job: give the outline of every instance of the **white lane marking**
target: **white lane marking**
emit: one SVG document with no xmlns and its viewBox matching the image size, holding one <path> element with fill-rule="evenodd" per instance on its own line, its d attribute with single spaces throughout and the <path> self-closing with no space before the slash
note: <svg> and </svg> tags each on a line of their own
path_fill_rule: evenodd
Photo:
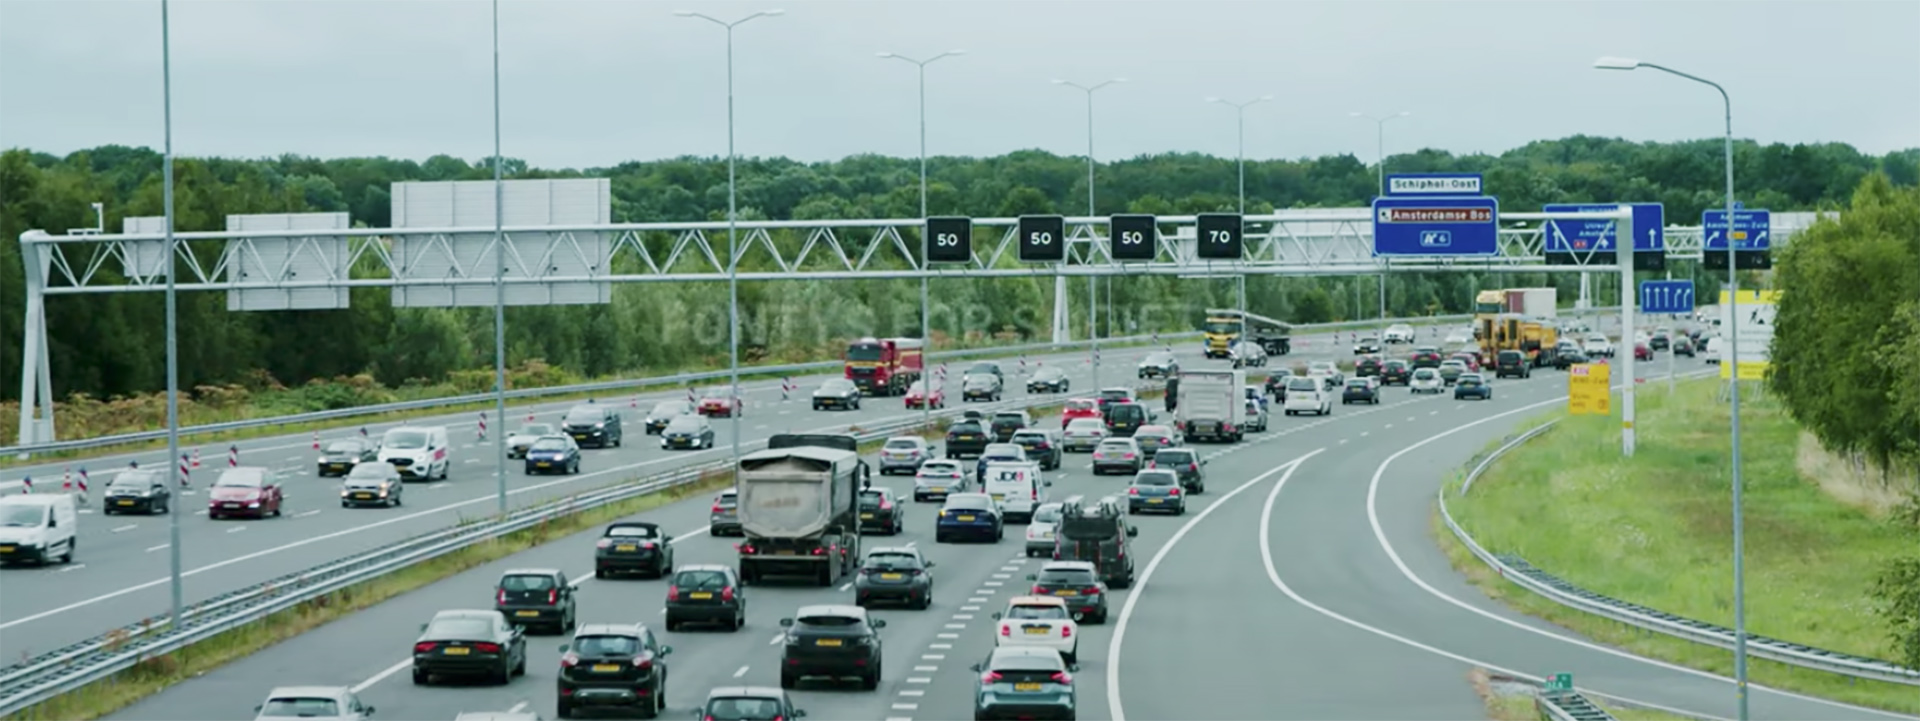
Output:
<svg viewBox="0 0 1920 721">
<path fill-rule="evenodd" d="M 77 564 L 69 564 L 60 570 L 61 573 L 68 573 L 86 568 L 85 563 L 79 563 Z"/>
<path fill-rule="evenodd" d="M 956 621 L 973 620 L 974 616 L 971 614 L 955 614 L 951 617 Z"/>
<path fill-rule="evenodd" d="M 320 509 L 313 510 L 301 513 L 295 514 L 295 518 L 302 518 L 316 515 L 322 512 Z"/>
<path fill-rule="evenodd" d="M 936 643 L 930 644 L 929 648 L 935 650 L 952 650 L 952 644 L 948 643 Z"/>
<path fill-rule="evenodd" d="M 777 645 L 781 643 L 785 637 L 785 632 L 778 634 L 771 638 L 768 645 Z"/>
<path fill-rule="evenodd" d="M 1106 676 L 1107 696 L 1110 718 L 1114 721 L 1125 721 L 1119 683 L 1122 647 L 1128 626 L 1138 601 L 1143 595 L 1154 573 L 1165 558 L 1192 529 L 1237 495 L 1277 474 L 1284 473 L 1290 474 L 1305 461 L 1326 449 L 1319 448 L 1263 473 L 1244 483 L 1211 502 L 1207 507 L 1183 524 L 1155 553 L 1129 593 L 1114 626 L 1108 649 Z"/>
<path fill-rule="evenodd" d="M 965 629 L 967 624 L 961 623 L 951 623 L 949 624 L 945 624 L 943 628 L 950 629 Z"/>
<path fill-rule="evenodd" d="M 171 544 L 160 544 L 149 548 L 145 550 L 150 553 L 155 552 L 169 548 Z"/>
<path fill-rule="evenodd" d="M 733 673 L 733 678 L 741 678 L 747 673 L 750 667 L 746 665 L 743 665 Z"/>
<path fill-rule="evenodd" d="M 988 601 L 989 597 L 984 595 L 981 595 L 968 598 L 968 603 L 982 603 Z"/>
<path fill-rule="evenodd" d="M 206 509 L 199 509 L 195 511 L 193 515 L 202 516 L 206 515 Z M 5 628 L 5 625 L 0 625 L 0 628 Z"/>
<path fill-rule="evenodd" d="M 916 697 L 920 697 L 924 696 L 926 692 L 924 690 L 913 689 L 899 691 L 899 696 Z"/>
<path fill-rule="evenodd" d="M 925 672 L 929 673 L 933 672 L 937 672 L 938 668 L 937 666 L 925 665 L 918 665 L 913 667 L 913 671 L 918 672 Z"/>
<path fill-rule="evenodd" d="M 929 684 L 932 679 L 925 677 L 911 677 L 906 679 L 907 683 L 916 684 Z"/>
<path fill-rule="evenodd" d="M 998 580 L 1005 580 L 1011 578 L 1011 574 L 1007 573 L 996 573 L 992 574 L 992 578 Z"/>
<path fill-rule="evenodd" d="M 912 717 L 888 717 L 883 721 L 913 721 Z"/>
<path fill-rule="evenodd" d="M 1348 443 L 1350 441 L 1347 439 L 1340 439 L 1337 444 L 1343 445 Z"/>
<path fill-rule="evenodd" d="M 521 701 L 508 710 L 508 714 L 517 714 L 524 710 L 530 703 L 526 701 Z"/>
<path fill-rule="evenodd" d="M 1362 431 L 1360 434 L 1361 437 L 1365 437 L 1370 435 L 1370 431 Z"/>
<path fill-rule="evenodd" d="M 976 605 L 965 605 L 959 608 L 964 612 L 975 612 L 979 611 L 981 607 Z"/>
<path fill-rule="evenodd" d="M 136 529 L 139 526 L 136 524 L 129 524 L 111 529 L 111 533 L 121 533 Z"/>
<path fill-rule="evenodd" d="M 958 639 L 960 635 L 952 633 L 939 633 L 936 637 L 943 639 Z"/>
<path fill-rule="evenodd" d="M 890 706 L 895 710 L 915 710 L 918 708 L 918 704 L 910 703 L 895 703 Z"/>
<path fill-rule="evenodd" d="M 930 660 L 934 661 L 945 660 L 946 656 L 943 654 L 924 654 L 920 657 L 924 660 Z"/>
<path fill-rule="evenodd" d="M 850 582 L 848 583 L 844 584 L 838 588 L 838 591 L 844 592 L 849 590 L 853 584 Z"/>
<path fill-rule="evenodd" d="M 1004 582 L 995 580 L 990 580 L 983 583 L 983 586 L 994 588 L 1004 586 Z"/>
<path fill-rule="evenodd" d="M 245 526 L 236 526 L 225 531 L 230 534 L 242 532 L 248 528 Z"/>
<path fill-rule="evenodd" d="M 1384 425 L 1383 431 L 1385 429 L 1392 429 L 1394 426 L 1394 424 L 1390 423 Z"/>
<path fill-rule="evenodd" d="M 1430 416 L 1437 415 L 1438 411 L 1434 410 L 1435 411 L 1430 411 L 1429 414 Z"/>
<path fill-rule="evenodd" d="M 470 464 L 480 463 L 482 461 L 479 459 L 467 459 L 463 463 Z"/>
<path fill-rule="evenodd" d="M 394 674 L 410 667 L 413 663 L 411 659 L 407 659 L 393 665 L 354 686 L 350 690 L 355 693 L 360 693 Z"/>
</svg>

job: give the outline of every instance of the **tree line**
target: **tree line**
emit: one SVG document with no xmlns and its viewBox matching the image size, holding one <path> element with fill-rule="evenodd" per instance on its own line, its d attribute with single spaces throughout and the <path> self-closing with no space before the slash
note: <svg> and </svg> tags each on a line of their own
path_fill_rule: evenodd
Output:
<svg viewBox="0 0 1920 721">
<path fill-rule="evenodd" d="M 185 388 L 301 386 L 311 380 L 353 377 L 378 387 L 432 386 L 492 364 L 491 312 L 475 309 L 395 309 L 385 289 L 355 289 L 351 310 L 228 313 L 222 293 L 183 294 L 178 309 L 182 383 Z M 1654 144 L 1580 136 L 1533 143 L 1493 156 L 1426 150 L 1388 158 L 1393 172 L 1478 172 L 1511 212 L 1555 202 L 1660 201 L 1677 224 L 1722 201 L 1721 144 L 1714 140 Z M 725 362 L 725 286 L 710 284 L 625 284 L 607 306 L 508 308 L 509 363 L 563 369 L 566 378 L 650 374 Z M 227 214 L 346 211 L 359 226 L 389 225 L 391 182 L 489 179 L 491 163 L 438 155 L 419 162 L 381 157 L 324 159 L 288 155 L 265 159 L 178 158 L 174 169 L 177 230 L 222 230 Z M 106 204 L 108 231 L 118 230 L 120 217 L 162 215 L 161 155 L 147 148 L 104 146 L 59 157 L 20 148 L 0 153 L 0 289 L 21 288 L 20 232 L 92 226 L 94 201 Z M 916 281 L 808 282 L 743 283 L 743 331 L 750 361 L 798 361 L 837 356 L 850 336 L 920 334 Z M 56 396 L 108 397 L 146 393 L 164 386 L 162 307 L 150 293 L 50 297 L 47 311 Z M 918 162 L 865 154 L 832 162 L 804 163 L 782 158 L 750 158 L 740 164 L 739 195 L 744 219 L 910 218 L 919 216 Z M 981 217 L 1086 212 L 1085 159 L 1022 151 L 989 158 L 941 157 L 932 161 L 929 212 Z M 1876 157 L 1842 144 L 1767 145 L 1745 142 L 1735 148 L 1746 205 L 1783 210 L 1835 207 L 1863 177 L 1880 172 L 1893 187 L 1920 183 L 1920 148 Z M 617 222 L 723 220 L 727 201 L 724 159 L 686 157 L 582 170 L 546 170 L 504 160 L 508 178 L 609 177 Z M 1238 205 L 1233 158 L 1162 153 L 1100 165 L 1096 213 L 1137 212 L 1166 215 L 1235 210 Z M 941 347 L 1047 338 L 1052 292 L 1045 279 L 937 280 L 934 340 Z M 1365 206 L 1377 187 L 1373 169 L 1350 155 L 1246 163 L 1248 214 L 1280 208 Z M 1148 277 L 1101 285 L 1104 336 L 1193 329 L 1206 308 L 1233 304 L 1231 282 Z M 1378 314 L 1376 278 L 1254 278 L 1247 284 L 1251 310 L 1301 323 L 1370 318 Z M 1389 315 L 1465 312 L 1483 288 L 1556 285 L 1571 299 L 1578 277 L 1539 274 L 1403 273 L 1385 279 Z M 23 293 L 0 291 L 0 372 L 20 369 Z M 1086 329 L 1087 284 L 1070 283 L 1076 338 Z M 1717 282 L 1682 262 L 1676 276 L 1695 273 L 1708 294 Z M 18 385 L 0 377 L 0 399 L 17 399 Z"/>
</svg>

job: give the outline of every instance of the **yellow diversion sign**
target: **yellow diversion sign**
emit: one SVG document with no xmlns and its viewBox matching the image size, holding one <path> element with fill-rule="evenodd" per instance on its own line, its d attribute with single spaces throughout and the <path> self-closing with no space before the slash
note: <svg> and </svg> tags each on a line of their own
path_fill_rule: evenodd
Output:
<svg viewBox="0 0 1920 721">
<path fill-rule="evenodd" d="M 1734 296 L 1724 289 L 1720 294 L 1720 340 L 1715 341 L 1721 356 L 1719 360 L 1720 379 L 1732 379 L 1737 370 L 1739 380 L 1759 380 L 1765 378 L 1769 370 L 1774 321 L 1781 292 L 1772 290 L 1752 291 L 1739 291 L 1737 314 L 1732 302 Z M 1734 357 L 1732 345 L 1725 340 L 1738 333 L 1738 357 Z"/>
<path fill-rule="evenodd" d="M 1577 364 L 1570 367 L 1569 380 L 1568 412 L 1572 415 L 1611 415 L 1610 366 L 1606 364 Z"/>
</svg>

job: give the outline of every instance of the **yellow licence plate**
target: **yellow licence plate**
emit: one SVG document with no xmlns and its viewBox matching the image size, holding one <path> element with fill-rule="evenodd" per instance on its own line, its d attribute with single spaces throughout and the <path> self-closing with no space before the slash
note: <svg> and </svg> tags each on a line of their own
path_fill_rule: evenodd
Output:
<svg viewBox="0 0 1920 721">
<path fill-rule="evenodd" d="M 370 493 L 355 493 L 354 497 L 359 500 L 369 500 L 373 498 L 373 495 Z"/>
<path fill-rule="evenodd" d="M 1024 630 L 1027 635 L 1048 635 L 1050 630 L 1050 629 L 1043 627 L 1029 627 Z"/>
<path fill-rule="evenodd" d="M 875 519 L 875 513 L 862 513 L 859 518 L 866 519 Z"/>
<path fill-rule="evenodd" d="M 541 462 L 537 462 L 535 466 L 542 468 L 546 468 L 551 467 L 551 463 L 543 461 Z"/>
<path fill-rule="evenodd" d="M 537 611 L 529 610 L 516 611 L 516 617 L 536 617 L 539 615 Z"/>
<path fill-rule="evenodd" d="M 1055 595 L 1060 596 L 1074 596 L 1078 595 L 1078 592 L 1074 590 L 1059 590 L 1055 592 Z"/>
<path fill-rule="evenodd" d="M 628 552 L 637 551 L 637 546 L 632 544 L 622 544 L 615 547 L 615 551 Z"/>
<path fill-rule="evenodd" d="M 0 552 L 6 552 L 10 553 L 16 550 L 16 547 L 11 545 L 7 545 L 3 546 L 0 546 Z"/>
<path fill-rule="evenodd" d="M 975 520 L 977 518 L 975 516 L 968 515 L 964 516 L 960 516 L 956 519 L 963 522 L 970 522 Z"/>
<path fill-rule="evenodd" d="M 1042 684 L 1035 682 L 1023 682 L 1014 684 L 1015 691 L 1028 692 L 1036 692 L 1041 690 Z"/>
<path fill-rule="evenodd" d="M 610 673 L 614 673 L 620 671 L 621 666 L 614 664 L 597 664 L 592 667 L 593 672 Z"/>
<path fill-rule="evenodd" d="M 1156 499 L 1148 499 L 1148 503 L 1153 504 L 1157 504 L 1162 503 L 1162 499 Z"/>
<path fill-rule="evenodd" d="M 134 501 L 130 500 L 120 500 L 116 503 L 121 506 L 130 506 L 134 505 Z"/>
<path fill-rule="evenodd" d="M 991 498 L 996 501 L 1004 500 L 1005 494 L 990 494 Z"/>
<path fill-rule="evenodd" d="M 689 598 L 693 600 L 709 600 L 713 598 L 713 594 L 710 592 L 695 592 L 689 594 Z"/>
<path fill-rule="evenodd" d="M 904 574 L 896 573 L 885 573 L 880 575 L 883 580 L 900 580 L 904 578 Z"/>
<path fill-rule="evenodd" d="M 450 647 L 445 649 L 444 654 L 452 656 L 460 656 L 469 655 L 470 652 L 468 648 L 462 647 Z"/>
<path fill-rule="evenodd" d="M 929 489 L 929 492 L 936 493 L 944 493 L 948 490 L 944 487 L 934 487 Z"/>
<path fill-rule="evenodd" d="M 832 647 L 838 647 L 843 645 L 842 639 L 819 639 L 815 641 L 817 646 Z"/>
</svg>

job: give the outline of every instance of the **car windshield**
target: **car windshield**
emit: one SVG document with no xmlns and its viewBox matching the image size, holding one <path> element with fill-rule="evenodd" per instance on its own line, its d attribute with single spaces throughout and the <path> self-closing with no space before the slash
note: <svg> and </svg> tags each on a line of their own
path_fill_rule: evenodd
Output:
<svg viewBox="0 0 1920 721">
<path fill-rule="evenodd" d="M 1044 569 L 1037 577 L 1037 584 L 1053 586 L 1090 586 L 1095 584 L 1096 580 L 1094 570 L 1079 568 L 1070 568 L 1062 569 Z"/>
<path fill-rule="evenodd" d="M 744 697 L 723 697 L 710 699 L 704 712 L 704 718 L 716 721 L 771 721 L 782 717 L 781 705 L 775 699 Z"/>
<path fill-rule="evenodd" d="M 989 496 L 982 494 L 957 494 L 948 496 L 945 502 L 945 507 L 951 509 L 978 510 L 991 507 L 993 502 Z"/>
<path fill-rule="evenodd" d="M 47 513 L 46 508 L 39 506 L 0 506 L 0 526 L 7 527 L 37 527 L 42 525 Z"/>
<path fill-rule="evenodd" d="M 446 640 L 462 640 L 492 638 L 494 625 L 489 619 L 472 616 L 457 616 L 433 619 L 424 634 L 430 638 Z"/>
<path fill-rule="evenodd" d="M 420 449 L 425 447 L 427 443 L 427 434 L 423 432 L 413 431 L 394 430 L 389 432 L 384 436 L 382 445 L 386 448 L 404 450 Z"/>
<path fill-rule="evenodd" d="M 1057 524 L 1061 516 L 1061 506 L 1058 504 L 1047 504 L 1036 509 L 1031 521 L 1036 524 Z"/>
<path fill-rule="evenodd" d="M 843 379 L 833 379 L 822 384 L 821 390 L 831 392 L 843 392 L 854 389 L 854 385 L 851 381 Z"/>
<path fill-rule="evenodd" d="M 863 565 L 868 568 L 879 569 L 907 569 L 919 567 L 918 557 L 907 553 L 877 552 L 868 555 L 864 561 Z"/>
<path fill-rule="evenodd" d="M 521 427 L 516 435 L 536 437 L 556 434 L 557 431 L 552 424 L 529 424 Z"/>
<path fill-rule="evenodd" d="M 561 451 L 567 449 L 567 442 L 565 439 L 556 437 L 539 438 L 530 449 L 536 451 Z"/>
<path fill-rule="evenodd" d="M 919 443 L 912 439 L 891 439 L 886 442 L 884 448 L 890 450 L 915 450 L 919 448 Z"/>
<path fill-rule="evenodd" d="M 650 415 L 656 418 L 665 418 L 683 414 L 686 409 L 684 403 L 679 401 L 667 401 L 656 404 L 650 413 Z"/>
<path fill-rule="evenodd" d="M 262 717 L 276 717 L 337 718 L 339 714 L 339 706 L 336 700 L 328 698 L 300 697 L 275 697 L 268 700 L 261 708 L 258 715 Z"/>
<path fill-rule="evenodd" d="M 593 405 L 574 406 L 568 410 L 564 420 L 569 423 L 598 423 L 604 418 L 599 406 Z"/>
<path fill-rule="evenodd" d="M 1403 369 L 1407 367 L 1407 362 L 1402 360 L 1390 360 L 1385 363 L 1385 367 L 1389 369 Z"/>
<path fill-rule="evenodd" d="M 1045 672 L 1059 672 L 1065 668 L 1063 659 L 1057 654 L 1046 654 L 1014 653 L 1010 652 L 1005 654 L 997 653 L 990 659 L 989 666 L 992 671 Z"/>
<path fill-rule="evenodd" d="M 1311 391 L 1316 390 L 1318 386 L 1317 382 L 1309 378 L 1294 377 L 1288 381 L 1287 388 L 1290 391 Z"/>
<path fill-rule="evenodd" d="M 1177 478 L 1175 474 L 1169 471 L 1143 471 L 1135 476 L 1132 483 L 1137 486 L 1171 486 L 1177 484 Z"/>
<path fill-rule="evenodd" d="M 1103 424 L 1097 419 L 1084 417 L 1075 419 L 1069 422 L 1066 430 L 1070 432 L 1079 431 L 1096 431 L 1104 428 Z"/>
<path fill-rule="evenodd" d="M 639 639 L 632 636 L 620 635 L 594 635 L 577 637 L 572 646 L 573 651 L 582 656 L 610 656 L 631 657 L 637 655 L 640 647 Z"/>
<path fill-rule="evenodd" d="M 713 589 L 724 588 L 726 584 L 725 574 L 717 570 L 690 570 L 678 573 L 673 580 L 673 585 L 683 589 Z"/>
<path fill-rule="evenodd" d="M 1009 608 L 1005 616 L 1008 620 L 1064 620 L 1069 618 L 1068 610 L 1063 606 L 1057 605 L 1014 605 Z"/>
<path fill-rule="evenodd" d="M 666 430 L 672 432 L 695 432 L 702 429 L 702 416 L 681 415 L 676 417 L 668 423 Z"/>
<path fill-rule="evenodd" d="M 335 441 L 327 446 L 325 452 L 330 455 L 337 454 L 357 454 L 363 449 L 358 441 Z"/>
<path fill-rule="evenodd" d="M 394 471 L 390 464 L 376 463 L 368 463 L 355 466 L 348 474 L 347 479 L 364 480 L 387 480 Z"/>
<path fill-rule="evenodd" d="M 263 471 L 256 469 L 231 469 L 222 473 L 214 486 L 218 487 L 241 488 L 261 488 L 265 483 L 265 475 Z"/>
<path fill-rule="evenodd" d="M 556 587 L 554 579 L 550 576 L 542 574 L 507 575 L 501 579 L 500 586 L 503 590 L 520 592 L 521 591 L 543 591 L 550 590 Z"/>
<path fill-rule="evenodd" d="M 1360 339 L 1359 343 L 1367 345 L 1376 344 L 1378 343 L 1379 339 L 1375 337 L 1369 336 Z"/>
<path fill-rule="evenodd" d="M 107 487 L 115 489 L 130 489 L 143 490 L 151 486 L 156 479 L 157 474 L 149 471 L 128 471 L 118 474 Z"/>
<path fill-rule="evenodd" d="M 655 538 L 659 536 L 658 529 L 647 526 L 613 526 L 607 529 L 605 535 L 611 537 L 650 538 Z"/>
</svg>

